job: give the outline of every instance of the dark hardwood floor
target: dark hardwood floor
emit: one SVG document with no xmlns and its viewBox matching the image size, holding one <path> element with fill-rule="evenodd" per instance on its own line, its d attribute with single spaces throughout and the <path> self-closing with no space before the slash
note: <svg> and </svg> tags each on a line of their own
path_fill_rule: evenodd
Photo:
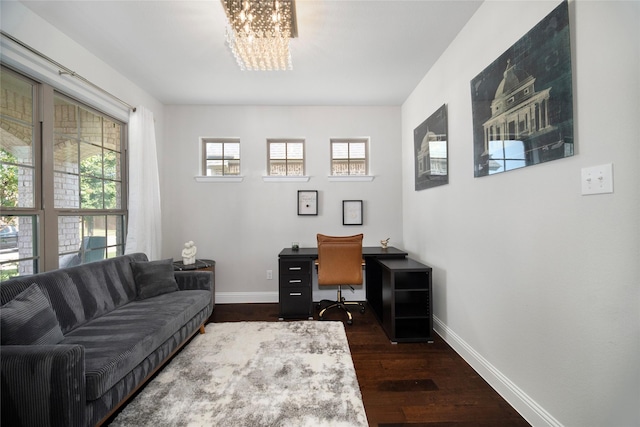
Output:
<svg viewBox="0 0 640 427">
<path fill-rule="evenodd" d="M 367 415 L 370 426 L 389 427 L 411 427 L 530 426 L 527 422 L 496 392 L 445 342 L 436 334 L 434 343 L 409 343 L 391 344 L 372 311 L 368 310 L 364 315 L 354 311 L 354 325 L 345 325 L 347 336 Z M 278 304 L 217 304 L 213 316 L 214 322 L 245 321 L 278 321 Z M 346 317 L 336 309 L 325 316 L 326 320 L 341 320 Z"/>
</svg>

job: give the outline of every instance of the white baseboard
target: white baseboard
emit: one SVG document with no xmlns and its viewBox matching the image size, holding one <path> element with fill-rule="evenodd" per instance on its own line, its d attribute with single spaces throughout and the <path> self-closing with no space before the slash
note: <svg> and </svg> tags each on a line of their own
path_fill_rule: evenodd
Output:
<svg viewBox="0 0 640 427">
<path fill-rule="evenodd" d="M 273 292 L 216 292 L 215 297 L 215 304 L 255 303 L 279 303 L 279 296 L 277 291 Z"/>
<path fill-rule="evenodd" d="M 433 315 L 434 330 L 480 375 L 510 404 L 530 423 L 534 426 L 564 427 L 563 425 L 550 414 L 493 365 L 438 318 Z"/>
</svg>

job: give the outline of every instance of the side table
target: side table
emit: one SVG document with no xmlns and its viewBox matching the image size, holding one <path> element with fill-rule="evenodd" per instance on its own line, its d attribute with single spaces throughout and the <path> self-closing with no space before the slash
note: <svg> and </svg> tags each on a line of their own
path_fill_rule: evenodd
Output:
<svg viewBox="0 0 640 427">
<path fill-rule="evenodd" d="M 199 270 L 210 271 L 215 272 L 215 261 L 206 259 L 197 259 L 194 264 L 184 265 L 183 261 L 174 261 L 173 266 L 175 271 L 182 271 Z"/>
<path fill-rule="evenodd" d="M 194 264 L 184 265 L 183 261 L 174 261 L 173 263 L 174 271 L 210 271 L 212 274 L 212 280 L 213 288 L 214 292 L 212 292 L 212 305 L 215 310 L 215 261 L 207 259 L 196 259 L 196 261 Z M 210 317 L 206 323 L 213 322 L 213 310 Z"/>
</svg>

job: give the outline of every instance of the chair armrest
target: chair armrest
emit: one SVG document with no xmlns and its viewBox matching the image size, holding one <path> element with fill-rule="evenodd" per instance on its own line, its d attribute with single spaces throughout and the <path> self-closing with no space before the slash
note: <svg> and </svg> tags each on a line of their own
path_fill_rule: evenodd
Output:
<svg viewBox="0 0 640 427">
<path fill-rule="evenodd" d="M 180 290 L 210 290 L 213 294 L 214 290 L 214 277 L 212 271 L 174 271 L 176 281 Z"/>
<path fill-rule="evenodd" d="M 1 421 L 3 425 L 26 426 L 84 426 L 86 410 L 85 369 L 84 347 L 77 345 L 3 345 L 0 350 L 2 354 L 0 361 L 1 393 Z"/>
</svg>

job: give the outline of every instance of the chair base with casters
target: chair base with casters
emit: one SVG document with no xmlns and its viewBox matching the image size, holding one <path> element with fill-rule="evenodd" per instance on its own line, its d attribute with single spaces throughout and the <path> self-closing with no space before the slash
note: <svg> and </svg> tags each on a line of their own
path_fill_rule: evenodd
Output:
<svg viewBox="0 0 640 427">
<path fill-rule="evenodd" d="M 359 310 L 361 314 L 365 314 L 365 308 L 364 304 L 360 302 L 350 301 L 345 301 L 345 299 L 342 295 L 341 286 L 338 286 L 337 297 L 337 301 L 327 300 L 323 300 L 316 305 L 320 311 L 318 317 L 320 321 L 324 320 L 324 315 L 326 311 L 335 308 L 346 311 L 348 317 L 347 324 L 352 326 L 353 322 L 353 318 L 348 306 L 359 306 Z M 327 305 L 324 308 L 323 305 Z"/>
</svg>

